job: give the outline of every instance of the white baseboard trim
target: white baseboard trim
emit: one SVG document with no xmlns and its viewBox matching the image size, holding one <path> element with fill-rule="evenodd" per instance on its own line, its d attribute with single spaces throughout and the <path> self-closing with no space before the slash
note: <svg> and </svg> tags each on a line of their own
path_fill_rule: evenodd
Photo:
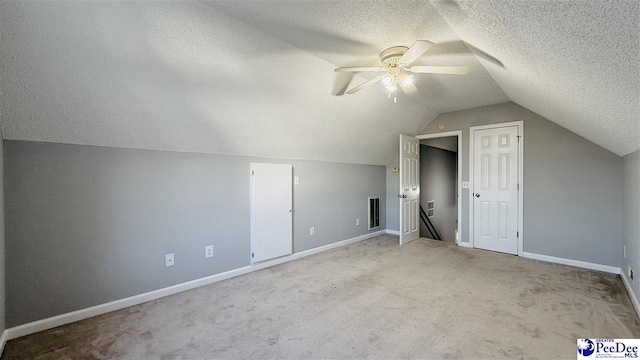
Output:
<svg viewBox="0 0 640 360">
<path fill-rule="evenodd" d="M 298 259 L 325 251 L 357 242 L 386 233 L 384 229 L 330 244 L 292 254 L 292 255 L 239 268 L 160 289 L 145 293 L 75 311 L 28 323 L 7 329 L 2 334 L 2 344 L 7 341 L 31 334 L 103 314 L 157 299 L 181 292 L 210 284 L 252 272 Z"/>
<path fill-rule="evenodd" d="M 386 229 L 386 234 L 390 234 L 399 236 L 400 235 L 400 231 L 398 230 L 394 230 Z"/>
<path fill-rule="evenodd" d="M 627 278 L 627 276 L 621 268 L 620 275 L 620 276 L 631 299 L 636 312 L 638 315 L 639 318 L 640 316 L 640 303 L 633 290 L 631 286 L 631 284 Z"/>
<path fill-rule="evenodd" d="M 2 355 L 4 348 L 8 339 L 7 340 L 8 333 L 6 329 L 5 329 L 0 337 L 0 355 Z"/>
<path fill-rule="evenodd" d="M 295 253 L 288 258 L 284 258 L 282 262 L 286 262 L 325 251 L 335 248 L 347 245 L 364 240 L 377 236 L 385 234 L 385 230 L 380 230 L 366 234 L 334 243 Z M 266 267 L 277 265 L 278 264 L 270 264 Z M 281 259 L 277 259 L 273 262 L 280 260 Z"/>
<path fill-rule="evenodd" d="M 458 242 L 458 246 L 464 247 L 467 248 L 473 248 L 473 246 L 468 242 L 460 242 L 462 241 Z"/>
<path fill-rule="evenodd" d="M 531 259 L 572 266 L 582 268 L 599 271 L 616 274 L 620 274 L 621 269 L 617 267 L 592 263 L 581 261 L 538 254 L 526 252 L 522 252 L 522 257 Z"/>
</svg>

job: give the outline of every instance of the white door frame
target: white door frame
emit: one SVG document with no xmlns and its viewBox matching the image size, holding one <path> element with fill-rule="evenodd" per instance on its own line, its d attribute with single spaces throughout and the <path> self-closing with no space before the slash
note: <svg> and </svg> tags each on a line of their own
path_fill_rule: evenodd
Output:
<svg viewBox="0 0 640 360">
<path fill-rule="evenodd" d="M 518 228 L 518 235 L 517 240 L 518 246 L 517 255 L 522 257 L 523 253 L 524 234 L 523 229 L 523 207 L 524 179 L 523 175 L 524 163 L 524 121 L 509 122 L 485 125 L 470 127 L 469 142 L 469 219 L 469 246 L 474 248 L 474 233 L 473 192 L 474 186 L 473 182 L 474 166 L 473 156 L 474 142 L 474 131 L 514 126 L 517 126 L 518 132 Z"/>
<path fill-rule="evenodd" d="M 414 136 L 419 140 L 437 138 L 456 136 L 457 138 L 457 199 L 457 214 L 458 220 L 457 224 L 458 240 L 458 246 L 463 246 L 461 241 L 462 217 L 462 208 L 461 204 L 462 190 L 462 130 L 452 131 L 420 135 Z"/>
</svg>

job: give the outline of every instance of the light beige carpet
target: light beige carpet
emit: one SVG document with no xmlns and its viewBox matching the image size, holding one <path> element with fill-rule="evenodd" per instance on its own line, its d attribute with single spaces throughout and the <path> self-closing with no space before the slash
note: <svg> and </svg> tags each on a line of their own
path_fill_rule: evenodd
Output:
<svg viewBox="0 0 640 360">
<path fill-rule="evenodd" d="M 8 342 L 2 359 L 75 359 L 79 358 L 174 359 L 209 359 L 394 358 L 465 358 L 470 359 L 501 358 L 576 359 L 576 338 L 640 338 L 640 324 L 621 280 L 615 275 L 541 262 L 485 251 L 460 248 L 453 244 L 421 239 L 399 248 L 396 236 L 383 235 L 366 241 L 175 295 Z"/>
</svg>

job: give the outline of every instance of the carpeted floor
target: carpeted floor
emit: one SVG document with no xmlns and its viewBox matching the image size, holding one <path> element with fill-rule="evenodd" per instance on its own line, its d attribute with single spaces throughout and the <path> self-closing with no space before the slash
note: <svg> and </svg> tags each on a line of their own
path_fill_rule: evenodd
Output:
<svg viewBox="0 0 640 360">
<path fill-rule="evenodd" d="M 620 278 L 615 275 L 541 262 L 485 251 L 460 248 L 453 244 L 421 239 L 399 248 L 396 236 L 384 235 L 369 240 L 111 313 L 7 342 L 2 359 L 66 359 L 89 358 L 163 359 L 380 358 L 465 358 L 470 359 L 501 358 L 576 359 L 576 338 L 640 338 L 640 323 Z"/>
</svg>

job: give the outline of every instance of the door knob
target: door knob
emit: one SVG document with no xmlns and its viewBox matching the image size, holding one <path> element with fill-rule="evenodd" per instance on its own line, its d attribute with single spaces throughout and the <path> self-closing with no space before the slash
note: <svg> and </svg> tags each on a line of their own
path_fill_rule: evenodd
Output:
<svg viewBox="0 0 640 360">
<path fill-rule="evenodd" d="M 475 197 L 480 197 L 480 194 L 479 193 L 475 193 Z"/>
<path fill-rule="evenodd" d="M 402 195 L 403 198 L 407 198 L 407 195 Z"/>
</svg>

